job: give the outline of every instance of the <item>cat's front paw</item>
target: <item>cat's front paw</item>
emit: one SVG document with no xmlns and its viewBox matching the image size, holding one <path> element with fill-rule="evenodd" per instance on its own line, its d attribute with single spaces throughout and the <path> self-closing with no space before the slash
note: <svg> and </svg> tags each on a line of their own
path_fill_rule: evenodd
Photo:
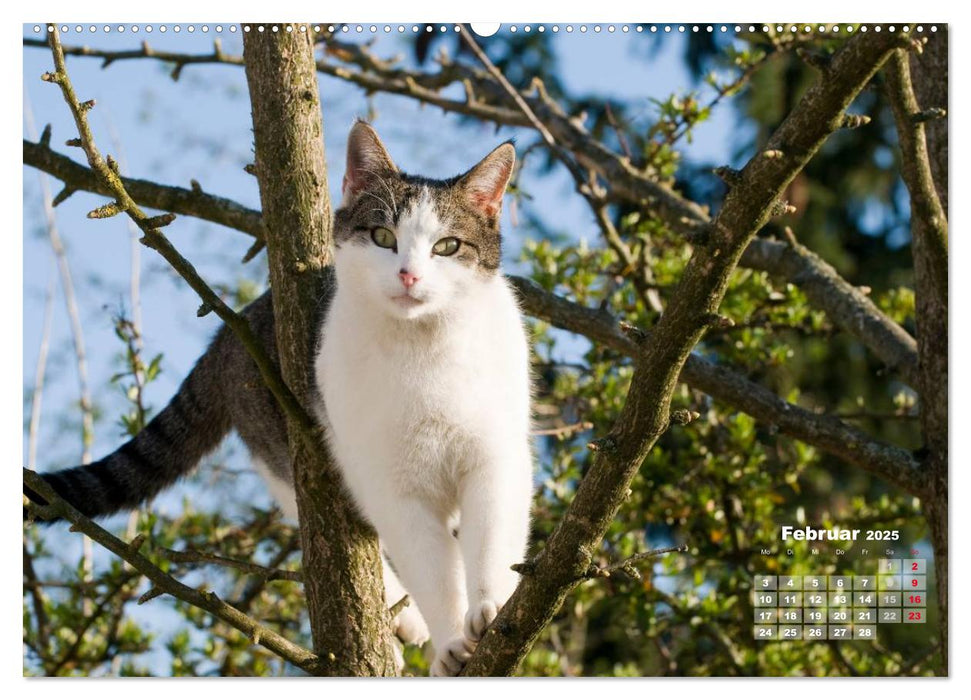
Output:
<svg viewBox="0 0 971 700">
<path fill-rule="evenodd" d="M 394 619 L 394 628 L 396 636 L 403 642 L 420 646 L 424 644 L 429 640 L 430 636 L 428 628 L 420 612 L 412 604 L 402 610 Z"/>
<path fill-rule="evenodd" d="M 429 671 L 431 676 L 455 676 L 459 674 L 475 649 L 475 645 L 463 636 L 451 639 L 442 649 L 437 650 L 436 656 Z"/>
<path fill-rule="evenodd" d="M 501 607 L 495 600 L 490 599 L 480 600 L 479 604 L 473 604 L 469 609 L 465 619 L 464 632 L 467 639 L 475 643 L 480 640 L 488 627 L 496 617 Z"/>
</svg>

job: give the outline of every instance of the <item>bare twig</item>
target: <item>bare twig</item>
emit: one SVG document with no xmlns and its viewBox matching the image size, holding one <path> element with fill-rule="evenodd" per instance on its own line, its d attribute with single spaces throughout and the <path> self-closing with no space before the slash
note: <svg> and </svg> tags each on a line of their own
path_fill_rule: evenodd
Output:
<svg viewBox="0 0 971 700">
<path fill-rule="evenodd" d="M 361 69 L 355 71 L 322 59 L 317 62 L 318 71 L 357 85 L 365 91 L 402 95 L 449 111 L 500 124 L 536 128 L 520 107 L 510 108 L 511 95 L 488 73 L 453 62 L 444 62 L 436 73 L 411 72 L 375 57 L 367 47 L 325 36 L 324 41 L 331 54 Z M 811 304 L 825 312 L 843 331 L 857 337 L 879 358 L 900 373 L 911 386 L 916 386 L 917 353 L 915 340 L 821 259 L 806 249 L 785 251 L 786 245 L 758 238 L 751 242 L 739 265 L 769 272 L 803 287 Z M 559 146 L 575 154 L 577 162 L 596 171 L 608 184 L 609 199 L 642 206 L 661 218 L 671 229 L 689 237 L 711 220 L 705 210 L 635 167 L 624 155 L 614 153 L 583 131 L 542 91 L 533 96 L 519 95 Z M 62 161 L 50 162 L 52 154 L 24 142 L 24 161 L 37 167 L 69 169 Z M 445 98 L 439 92 L 447 86 L 465 81 L 475 86 L 476 100 Z M 76 54 L 120 60 L 134 56 L 69 47 Z M 210 219 L 214 210 L 221 215 L 224 207 L 211 208 L 208 199 L 202 213 L 182 212 L 173 204 L 157 207 Z M 236 227 L 262 238 L 254 228 L 256 222 L 246 211 Z M 585 180 L 571 158 L 564 161 L 578 182 Z M 79 180 L 83 173 L 72 172 L 72 180 Z M 175 195 L 176 203 L 184 205 L 183 197 Z M 143 194 L 155 197 L 162 193 L 150 191 Z M 563 151 L 553 151 L 561 161 Z M 239 217 L 231 208 L 224 211 Z M 227 57 L 223 62 L 237 63 Z"/>
<path fill-rule="evenodd" d="M 121 183 L 134 200 L 143 206 L 197 218 L 224 226 L 245 233 L 261 240 L 265 232 L 260 212 L 246 207 L 234 201 L 198 190 L 167 186 L 134 178 L 120 177 Z M 62 181 L 66 192 L 86 191 L 111 196 L 112 192 L 94 171 L 51 149 L 48 144 L 23 139 L 23 162 L 45 172 Z"/>
<path fill-rule="evenodd" d="M 45 296 L 41 341 L 39 345 L 34 382 L 31 398 L 31 407 L 28 431 L 28 439 L 27 462 L 30 466 L 36 468 L 37 448 L 42 410 L 42 404 L 53 314 L 53 306 L 55 287 L 55 278 L 53 273 L 50 278 Z"/>
<path fill-rule="evenodd" d="M 256 638 L 260 644 L 296 666 L 310 673 L 316 669 L 317 657 L 229 605 L 212 592 L 192 589 L 162 571 L 134 547 L 122 541 L 86 517 L 54 492 L 42 477 L 27 469 L 23 469 L 24 483 L 47 501 L 49 505 L 41 509 L 31 505 L 32 509 L 41 510 L 55 514 L 70 522 L 74 529 L 83 533 L 130 564 L 134 569 L 148 578 L 152 582 L 154 590 L 168 594 L 208 612 L 251 638 Z"/>
<path fill-rule="evenodd" d="M 542 436 L 567 437 L 575 433 L 592 429 L 595 426 L 590 421 L 581 421 L 567 425 L 550 428 L 532 430 L 530 435 Z"/>
<path fill-rule="evenodd" d="M 54 26 L 48 35 L 55 66 L 55 72 L 45 74 L 44 79 L 58 85 L 71 111 L 80 136 L 79 143 L 86 155 L 89 165 L 103 186 L 116 200 L 106 212 L 113 215 L 123 211 L 132 219 L 143 233 L 142 243 L 156 250 L 171 264 L 202 299 L 236 334 L 254 360 L 265 383 L 285 413 L 307 433 L 316 433 L 318 428 L 284 383 L 277 368 L 244 318 L 235 312 L 203 281 L 194 268 L 174 247 L 159 228 L 170 224 L 175 215 L 148 217 L 129 194 L 117 172 L 117 165 L 112 159 L 104 160 L 96 146 L 86 115 L 92 104 L 79 102 L 67 73 L 58 30 Z"/>
<path fill-rule="evenodd" d="M 767 147 L 784 151 L 781 157 L 766 159 L 758 156 L 746 166 L 737 186 L 731 190 L 713 226 L 712 241 L 705 247 L 695 249 L 668 308 L 646 342 L 637 343 L 636 366 L 625 405 L 610 434 L 610 443 L 597 452 L 593 465 L 578 486 L 574 500 L 534 561 L 535 574 L 524 577 L 464 668 L 463 675 L 507 675 L 513 672 L 572 588 L 590 566 L 593 550 L 603 537 L 642 462 L 669 425 L 670 402 L 679 374 L 691 351 L 708 327 L 710 315 L 717 313 L 731 275 L 745 247 L 770 217 L 771 209 L 789 182 L 800 172 L 838 124 L 847 107 L 897 45 L 897 38 L 885 32 L 853 36 L 834 57 L 831 71 L 807 91 L 770 140 Z"/>
<path fill-rule="evenodd" d="M 460 33 L 463 40 L 477 58 L 483 65 L 490 76 L 497 82 L 526 118 L 529 124 L 538 131 L 547 145 L 573 175 L 577 182 L 584 181 L 583 174 L 568 151 L 558 144 L 551 133 L 522 96 L 508 81 L 474 39 L 474 35 L 469 25 L 462 25 Z M 546 94 L 541 88 L 538 94 Z"/>
<path fill-rule="evenodd" d="M 158 551 L 171 561 L 178 563 L 197 563 L 212 564 L 232 568 L 246 574 L 257 576 L 267 582 L 280 580 L 295 582 L 302 582 L 302 576 L 300 572 L 267 567 L 244 561 L 195 550 L 185 550 L 181 551 L 160 547 Z"/>
<path fill-rule="evenodd" d="M 220 40 L 216 39 L 213 46 L 213 51 L 207 54 L 190 54 L 162 51 L 152 48 L 146 40 L 137 49 L 118 51 L 108 51 L 89 48 L 85 46 L 64 47 L 64 54 L 68 56 L 77 56 L 102 58 L 102 68 L 106 68 L 116 61 L 139 59 L 151 59 L 173 64 L 171 76 L 174 80 L 178 80 L 185 65 L 212 64 L 243 65 L 242 57 L 223 53 Z M 46 47 L 47 43 L 39 39 L 25 38 L 23 42 L 24 46 L 39 47 Z"/>
<path fill-rule="evenodd" d="M 677 546 L 661 548 L 638 553 L 619 562 L 605 566 L 590 565 L 585 575 L 588 578 L 608 578 L 613 574 L 620 571 L 635 579 L 640 579 L 641 575 L 636 566 L 646 561 L 671 553 L 684 553 L 688 551 L 688 545 L 682 544 Z"/>
<path fill-rule="evenodd" d="M 88 378 L 86 353 L 83 332 L 69 260 L 59 231 L 50 188 L 47 177 L 41 172 L 39 178 L 46 221 L 48 237 L 59 269 L 62 289 L 71 330 L 72 341 L 75 354 L 79 387 L 82 422 L 81 447 L 81 464 L 88 464 L 91 460 L 90 448 L 93 441 L 93 412 Z M 29 136 L 37 138 L 30 102 L 25 102 L 25 125 Z"/>
</svg>

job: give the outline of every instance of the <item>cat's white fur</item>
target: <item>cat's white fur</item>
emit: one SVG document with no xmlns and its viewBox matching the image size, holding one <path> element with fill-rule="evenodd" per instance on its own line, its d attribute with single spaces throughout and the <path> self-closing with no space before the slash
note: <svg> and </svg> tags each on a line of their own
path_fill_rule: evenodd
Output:
<svg viewBox="0 0 971 700">
<path fill-rule="evenodd" d="M 509 567 L 523 560 L 527 543 L 532 485 L 528 348 L 522 317 L 513 293 L 501 274 L 483 275 L 452 258 L 432 255 L 432 245 L 450 235 L 449 222 L 440 220 L 427 193 L 398 218 L 396 252 L 373 245 L 343 244 L 336 253 L 337 290 L 324 325 L 315 369 L 324 404 L 320 407 L 333 453 L 356 504 L 374 526 L 401 582 L 386 568 L 389 605 L 397 601 L 393 588 L 403 585 L 429 628 L 436 654 L 431 671 L 433 675 L 454 675 L 461 669 L 482 634 L 517 585 L 518 577 Z M 420 280 L 407 290 L 398 275 L 407 269 Z"/>
</svg>

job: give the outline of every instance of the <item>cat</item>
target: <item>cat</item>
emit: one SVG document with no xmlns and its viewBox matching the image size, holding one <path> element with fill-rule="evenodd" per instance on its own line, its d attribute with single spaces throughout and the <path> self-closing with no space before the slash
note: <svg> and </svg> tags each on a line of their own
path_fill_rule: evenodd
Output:
<svg viewBox="0 0 971 700">
<path fill-rule="evenodd" d="M 411 603 L 395 617 L 395 632 L 403 641 L 421 644 L 430 636 L 435 652 L 430 674 L 457 675 L 519 581 L 511 566 L 524 559 L 528 542 L 532 487 L 531 398 L 528 339 L 515 295 L 500 271 L 502 199 L 516 160 L 512 142 L 502 143 L 466 173 L 443 181 L 409 175 L 398 170 L 373 127 L 357 120 L 349 134 L 341 203 L 334 218 L 335 262 L 321 271 L 324 293 L 316 315 L 320 329 L 315 362 L 318 398 L 313 407 L 352 500 L 377 532 L 381 543 L 386 600 L 389 607 L 408 593 Z M 296 520 L 296 506 L 283 417 L 242 343 L 224 326 L 166 407 L 136 436 L 109 456 L 88 465 L 43 475 L 56 492 L 90 518 L 136 507 L 182 477 L 235 427 L 284 514 Z M 273 359 L 277 360 L 270 290 L 242 311 Z"/>
</svg>

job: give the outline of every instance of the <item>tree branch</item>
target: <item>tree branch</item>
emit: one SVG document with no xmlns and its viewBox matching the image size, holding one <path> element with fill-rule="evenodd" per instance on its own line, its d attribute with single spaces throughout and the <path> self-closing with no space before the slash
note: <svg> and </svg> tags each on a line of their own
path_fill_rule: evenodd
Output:
<svg viewBox="0 0 971 700">
<path fill-rule="evenodd" d="M 536 559 L 535 575 L 525 576 L 481 642 L 463 672 L 467 675 L 507 675 L 513 672 L 579 578 L 589 567 L 593 550 L 606 531 L 630 483 L 650 449 L 669 424 L 670 401 L 681 369 L 722 301 L 731 274 L 749 241 L 767 220 L 784 189 L 840 123 L 848 105 L 900 41 L 888 32 L 855 35 L 835 55 L 830 71 L 807 92 L 769 141 L 768 148 L 779 152 L 776 158 L 755 157 L 744 169 L 713 224 L 709 245 L 696 248 L 666 311 L 647 340 L 640 341 L 630 391 L 618 421 L 577 490 L 571 505 Z"/>
<path fill-rule="evenodd" d="M 328 192 L 318 85 L 313 57 L 312 32 L 251 32 L 243 34 L 246 75 L 252 109 L 255 159 L 254 172 L 259 182 L 271 282 L 275 333 L 283 376 L 304 406 L 318 400 L 314 357 L 319 328 L 319 305 L 335 280 L 330 272 L 333 220 Z M 374 530 L 361 518 L 320 435 L 302 434 L 292 418 L 286 422 L 300 524 L 305 592 L 315 652 L 322 658 L 317 674 L 337 676 L 397 676 L 391 620 L 384 599 L 379 548 Z"/>
<path fill-rule="evenodd" d="M 287 387 L 274 364 L 244 317 L 234 312 L 202 279 L 191 264 L 174 247 L 159 229 L 175 220 L 173 214 L 149 217 L 142 211 L 126 189 L 118 173 L 117 163 L 111 158 L 104 159 L 97 148 L 87 120 L 87 112 L 94 107 L 94 101 L 79 102 L 67 72 L 58 30 L 55 26 L 48 35 L 56 72 L 43 74 L 42 79 L 58 85 L 73 117 L 80 136 L 76 143 L 84 150 L 91 169 L 98 181 L 115 200 L 89 213 L 89 218 L 105 218 L 125 212 L 144 233 L 141 242 L 160 253 L 179 273 L 203 300 L 202 312 L 214 311 L 236 334 L 254 360 L 265 383 L 285 413 L 307 432 L 317 432 L 318 428 Z"/>
<path fill-rule="evenodd" d="M 312 674 L 316 670 L 319 660 L 315 655 L 293 643 L 227 604 L 212 592 L 193 589 L 168 575 L 138 551 L 137 547 L 124 542 L 86 517 L 54 492 L 42 477 L 30 470 L 23 468 L 23 482 L 48 502 L 41 509 L 31 505 L 30 509 L 61 517 L 72 524 L 72 529 L 84 534 L 118 556 L 151 581 L 154 590 L 171 595 L 185 602 L 208 612 L 251 638 L 255 644 L 260 644 L 294 665 Z"/>
<path fill-rule="evenodd" d="M 917 387 L 920 397 L 920 419 L 926 451 L 924 462 L 928 475 L 926 492 L 923 497 L 933 545 L 940 617 L 939 627 L 943 670 L 947 673 L 948 663 L 948 448 L 948 221 L 936 189 L 927 148 L 924 120 L 917 118 L 921 111 L 911 82 L 908 52 L 899 49 L 888 63 L 886 72 L 888 97 L 894 113 L 902 156 L 902 175 L 910 195 L 911 211 L 912 250 L 914 262 L 917 338 L 920 361 Z"/>
<path fill-rule="evenodd" d="M 857 429 L 790 404 L 764 388 L 727 369 L 716 366 L 693 355 L 687 361 L 681 378 L 693 387 L 743 411 L 789 435 L 879 475 L 913 493 L 917 477 L 915 460 L 907 451 L 880 443 Z M 911 365 L 909 345 L 917 359 L 913 339 L 879 312 L 867 296 L 840 278 L 827 263 L 804 247 L 759 239 L 752 241 L 741 258 L 744 263 L 751 255 L 762 266 L 803 285 L 808 294 L 815 288 L 829 300 L 830 307 L 845 309 L 844 323 L 855 328 L 867 327 L 875 347 L 886 349 L 876 353 L 892 366 L 903 367 Z M 619 321 L 605 310 L 593 310 L 549 293 L 530 280 L 511 276 L 527 314 L 547 321 L 559 328 L 580 334 L 629 356 L 636 355 L 635 345 L 620 331 Z M 155 207 L 182 202 L 183 208 L 175 210 L 255 235 L 264 231 L 261 213 L 229 200 L 189 190 L 168 187 L 148 181 L 122 178 L 123 185 L 131 185 L 130 195 L 140 204 Z M 78 190 L 106 193 L 91 170 L 52 151 L 49 147 L 24 141 L 24 162 L 65 180 L 65 184 Z M 844 305 L 842 295 L 853 295 L 857 302 Z"/>
<path fill-rule="evenodd" d="M 881 311 L 865 293 L 842 278 L 832 266 L 806 247 L 794 241 L 785 243 L 764 239 L 755 239 L 750 244 L 740 260 L 740 266 L 761 270 L 795 285 L 803 291 L 812 306 L 825 312 L 830 320 L 843 331 L 858 339 L 881 360 L 911 386 L 918 386 L 918 366 L 917 343 L 907 331 Z"/>
<path fill-rule="evenodd" d="M 177 81 L 184 66 L 199 64 L 219 64 L 242 65 L 244 60 L 239 56 L 225 54 L 222 50 L 220 38 L 213 41 L 213 51 L 208 54 L 190 54 L 162 51 L 152 48 L 147 41 L 143 41 L 138 49 L 118 51 L 109 51 L 93 49 L 86 46 L 71 46 L 63 47 L 63 51 L 66 56 L 77 56 L 102 58 L 102 68 L 106 68 L 116 60 L 151 59 L 175 64 L 170 76 Z M 46 42 L 40 39 L 24 38 L 23 46 L 46 47 Z"/>
<path fill-rule="evenodd" d="M 818 414 L 786 401 L 771 391 L 732 370 L 712 363 L 693 353 L 688 357 L 680 376 L 688 385 L 746 413 L 769 426 L 868 471 L 913 494 L 919 494 L 924 487 L 924 475 L 917 460 L 906 450 L 881 442 L 859 429 L 831 416 Z M 631 357 L 637 357 L 637 344 L 621 331 L 620 322 L 606 310 L 587 308 L 547 292 L 530 279 L 510 276 L 510 281 L 516 289 L 526 313 L 546 321 L 559 328 L 579 334 Z"/>
<path fill-rule="evenodd" d="M 176 563 L 197 563 L 212 564 L 232 568 L 246 574 L 256 576 L 267 582 L 280 580 L 295 582 L 302 582 L 302 576 L 300 572 L 266 567 L 249 562 L 194 550 L 182 550 L 182 551 L 159 547 L 158 551 L 169 560 Z"/>
<path fill-rule="evenodd" d="M 265 234 L 261 212 L 247 208 L 232 200 L 206 193 L 198 188 L 188 189 L 163 185 L 148 181 L 129 177 L 119 177 L 121 185 L 138 204 L 155 209 L 198 218 L 246 233 L 260 240 Z M 51 149 L 48 144 L 41 142 L 36 143 L 23 139 L 23 162 L 55 177 L 64 183 L 64 189 L 56 199 L 64 201 L 66 193 L 85 191 L 114 197 L 114 191 L 92 170 Z"/>
<path fill-rule="evenodd" d="M 933 114 L 935 118 L 925 123 L 925 132 L 929 162 L 942 208 L 946 216 L 948 209 L 948 156 L 949 126 L 947 110 L 948 106 L 949 74 L 949 27 L 945 24 L 937 26 L 938 31 L 930 33 L 921 52 L 913 52 L 909 55 L 914 93 L 921 108 L 921 114 L 926 117 Z"/>
<path fill-rule="evenodd" d="M 505 88 L 487 72 L 443 59 L 436 73 L 405 70 L 376 57 L 368 48 L 325 35 L 322 39 L 329 54 L 358 69 L 354 71 L 321 58 L 316 62 L 317 71 L 359 86 L 369 94 L 379 92 L 402 95 L 447 111 L 509 126 L 535 128 L 534 121 L 521 110 Z M 801 246 L 784 254 L 785 245 L 757 238 L 753 240 L 739 264 L 790 279 L 800 279 L 810 303 L 827 313 L 836 325 L 860 341 L 890 367 L 895 368 L 909 385 L 916 386 L 917 351 L 915 341 L 901 327 L 881 312 L 865 295 L 841 278 L 832 267 Z M 624 201 L 649 209 L 675 231 L 690 237 L 712 222 L 705 210 L 634 166 L 629 159 L 596 141 L 538 86 L 534 84 L 534 95 L 516 93 L 554 142 L 554 152 L 571 170 L 576 167 L 571 157 L 565 160 L 559 148 L 573 153 L 578 163 L 600 175 L 609 184 L 608 196 L 615 201 Z M 66 47 L 73 55 L 99 57 L 108 63 L 133 58 L 158 58 L 157 53 L 96 51 L 82 47 Z M 167 60 L 177 63 L 241 63 L 241 58 L 228 56 L 170 54 Z M 440 93 L 445 87 L 466 82 L 475 88 L 464 100 L 443 97 Z M 24 45 L 36 45 L 36 40 L 27 40 Z"/>
</svg>

